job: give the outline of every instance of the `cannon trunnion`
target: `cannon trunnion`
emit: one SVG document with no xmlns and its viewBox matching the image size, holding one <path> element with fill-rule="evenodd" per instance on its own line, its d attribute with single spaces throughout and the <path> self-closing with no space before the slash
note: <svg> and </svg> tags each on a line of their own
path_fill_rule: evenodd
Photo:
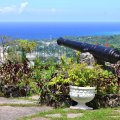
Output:
<svg viewBox="0 0 120 120">
<path fill-rule="evenodd" d="M 97 60 L 102 61 L 113 63 L 115 63 L 120 60 L 120 53 L 117 49 L 109 48 L 111 47 L 106 47 L 99 45 L 95 45 L 81 42 L 68 40 L 68 39 L 59 38 L 57 41 L 58 45 L 60 45 L 68 47 L 73 49 L 76 50 L 83 52 L 88 52 L 94 56 Z"/>
</svg>

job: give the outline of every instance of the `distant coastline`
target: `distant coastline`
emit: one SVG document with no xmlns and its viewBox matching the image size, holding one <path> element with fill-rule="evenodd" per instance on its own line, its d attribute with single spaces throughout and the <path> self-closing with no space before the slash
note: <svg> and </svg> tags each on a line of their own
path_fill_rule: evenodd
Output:
<svg viewBox="0 0 120 120">
<path fill-rule="evenodd" d="M 62 23 L 54 22 L 49 22 L 51 23 L 45 22 L 7 22 L 9 23 L 4 22 L 0 22 L 0 36 L 4 35 L 9 36 L 13 38 L 28 39 L 32 39 L 37 40 L 46 39 L 51 40 L 55 38 L 66 36 L 94 36 L 111 35 L 119 35 L 120 33 L 120 23 L 99 23 L 93 22 L 89 23 L 83 22 L 80 23 L 76 22 L 73 23 L 69 22 L 60 22 Z"/>
</svg>

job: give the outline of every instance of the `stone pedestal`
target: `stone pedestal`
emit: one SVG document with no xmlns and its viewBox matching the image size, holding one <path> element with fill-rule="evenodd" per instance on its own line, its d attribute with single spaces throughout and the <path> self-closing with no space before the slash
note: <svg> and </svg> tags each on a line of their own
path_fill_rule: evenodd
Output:
<svg viewBox="0 0 120 120">
<path fill-rule="evenodd" d="M 80 58 L 80 63 L 85 63 L 89 66 L 93 66 L 95 64 L 95 60 L 93 56 L 93 55 L 88 52 L 84 53 L 81 53 Z"/>
</svg>

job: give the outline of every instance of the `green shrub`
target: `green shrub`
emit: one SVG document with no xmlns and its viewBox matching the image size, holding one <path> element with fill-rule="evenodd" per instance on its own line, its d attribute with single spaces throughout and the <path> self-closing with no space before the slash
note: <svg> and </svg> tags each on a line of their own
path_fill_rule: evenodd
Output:
<svg viewBox="0 0 120 120">
<path fill-rule="evenodd" d="M 32 69 L 28 67 L 27 61 L 25 61 L 22 63 L 15 62 L 8 60 L 7 62 L 2 64 L 0 67 L 0 72 L 1 82 L 1 86 L 5 87 L 3 86 L 7 85 L 5 86 L 12 86 L 14 88 L 18 87 L 18 90 L 29 88 L 29 93 L 36 93 L 37 92 L 38 94 L 37 90 L 37 86 L 35 82 L 33 81 L 32 76 Z M 18 91 L 18 94 L 20 94 L 19 92 L 21 91 Z M 24 92 L 26 91 L 27 92 L 25 89 Z M 22 96 L 22 95 L 23 94 L 19 95 Z M 24 94 L 25 95 L 28 93 Z M 9 96 L 11 95 L 6 95 Z M 27 94 L 29 95 L 31 94 Z"/>
<path fill-rule="evenodd" d="M 48 90 L 44 94 L 44 102 L 50 105 L 57 107 L 57 106 L 70 105 L 72 100 L 70 99 L 69 94 L 69 86 L 70 84 L 80 86 L 96 86 L 97 94 L 101 95 L 108 94 L 116 94 L 118 91 L 117 79 L 115 75 L 113 73 L 106 70 L 104 70 L 99 66 L 97 65 L 91 68 L 90 68 L 84 64 L 81 64 L 73 63 L 73 61 L 69 59 L 70 60 L 66 60 L 65 56 L 64 58 L 63 56 L 62 61 L 59 65 L 59 66 L 55 71 L 55 72 L 51 78 L 50 82 L 49 80 L 48 82 L 49 86 L 47 86 Z M 49 101 L 48 99 L 49 97 Z M 42 97 L 42 94 L 41 95 Z M 42 102 L 41 103 L 42 105 Z"/>
</svg>

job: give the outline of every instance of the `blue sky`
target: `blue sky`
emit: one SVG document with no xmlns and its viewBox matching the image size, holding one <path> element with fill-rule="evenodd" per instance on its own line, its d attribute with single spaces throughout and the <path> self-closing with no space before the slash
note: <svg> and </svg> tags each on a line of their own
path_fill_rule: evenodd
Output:
<svg viewBox="0 0 120 120">
<path fill-rule="evenodd" d="M 120 22 L 120 0 L 0 0 L 0 22 L 4 21 L 5 22 L 49 22 Z"/>
</svg>

